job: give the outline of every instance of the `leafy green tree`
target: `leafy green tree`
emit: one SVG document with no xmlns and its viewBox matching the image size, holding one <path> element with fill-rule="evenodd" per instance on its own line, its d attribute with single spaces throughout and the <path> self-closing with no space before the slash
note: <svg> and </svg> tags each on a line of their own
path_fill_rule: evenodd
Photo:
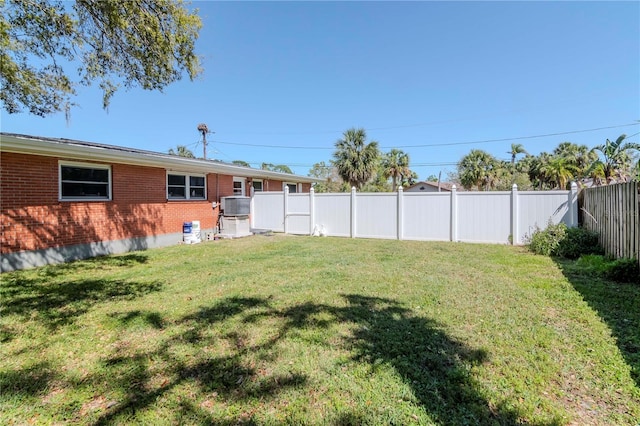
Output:
<svg viewBox="0 0 640 426">
<path fill-rule="evenodd" d="M 630 153 L 633 150 L 640 150 L 640 144 L 631 142 L 625 142 L 626 135 L 622 134 L 613 142 L 607 139 L 605 143 L 594 147 L 593 151 L 599 151 L 603 156 L 593 163 L 591 169 L 601 169 L 607 184 L 611 183 L 614 178 L 625 180 L 630 174 L 629 170 L 631 158 Z"/>
<path fill-rule="evenodd" d="M 314 189 L 317 193 L 338 192 L 344 192 L 348 190 L 347 186 L 339 175 L 335 166 L 326 164 L 323 160 L 322 162 L 315 163 L 308 173 L 308 176 L 324 180 L 324 182 L 315 184 Z"/>
<path fill-rule="evenodd" d="M 286 165 L 275 165 L 271 163 L 262 163 L 261 165 L 261 169 L 266 170 L 283 173 L 293 174 L 292 170 Z"/>
<path fill-rule="evenodd" d="M 470 189 L 475 188 L 479 190 L 482 189 L 489 190 L 491 183 L 495 181 L 495 173 L 497 164 L 497 160 L 490 154 L 482 150 L 473 149 L 465 156 L 460 161 L 457 167 L 458 179 L 465 189 Z"/>
<path fill-rule="evenodd" d="M 335 143 L 336 150 L 333 155 L 333 162 L 343 180 L 349 183 L 350 186 L 360 189 L 374 177 L 379 161 L 380 155 L 377 141 L 366 142 L 366 133 L 364 129 L 351 128 L 343 133 L 343 137 Z"/>
<path fill-rule="evenodd" d="M 392 149 L 390 152 L 385 154 L 382 158 L 383 177 L 387 178 L 391 177 L 392 181 L 392 191 L 395 192 L 397 188 L 397 183 L 399 179 L 402 182 L 404 176 L 410 176 L 411 172 L 409 168 L 409 155 L 398 149 Z"/>
<path fill-rule="evenodd" d="M 234 160 L 233 159 L 232 164 L 250 168 L 251 167 L 249 163 L 245 161 L 241 160 Z"/>
<path fill-rule="evenodd" d="M 384 175 L 384 169 L 381 161 L 378 161 L 376 168 L 371 179 L 367 183 L 362 186 L 361 191 L 366 192 L 391 192 L 392 188 L 388 178 Z"/>
<path fill-rule="evenodd" d="M 426 180 L 428 182 L 438 182 L 438 177 L 434 175 L 429 175 Z"/>
<path fill-rule="evenodd" d="M 159 90 L 182 78 L 184 71 L 192 79 L 201 72 L 199 60 L 193 49 L 202 23 L 196 12 L 190 12 L 181 0 L 77 0 L 72 5 L 56 0 L 4 0 L 0 5 L 0 102 L 7 113 L 17 113 L 25 109 L 36 115 L 43 116 L 62 111 L 69 113 L 72 96 L 76 94 L 76 88 L 97 82 L 103 93 L 103 107 L 107 108 L 111 98 L 121 85 L 127 89 L 138 87 L 149 90 Z M 72 76 L 69 67 L 77 71 L 77 76 Z"/>
<path fill-rule="evenodd" d="M 173 148 L 169 149 L 168 154 L 173 155 L 175 155 L 188 158 L 196 158 L 192 151 L 187 148 L 186 146 L 182 145 L 178 145 L 175 151 Z"/>
</svg>

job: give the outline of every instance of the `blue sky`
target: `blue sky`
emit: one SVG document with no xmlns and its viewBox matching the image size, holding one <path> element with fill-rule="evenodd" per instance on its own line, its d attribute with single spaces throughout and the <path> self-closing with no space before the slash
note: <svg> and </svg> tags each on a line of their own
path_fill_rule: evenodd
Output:
<svg viewBox="0 0 640 426">
<path fill-rule="evenodd" d="M 410 154 L 411 166 L 421 178 L 454 171 L 456 162 L 471 149 L 482 149 L 506 160 L 511 142 L 522 143 L 532 155 L 551 150 L 564 140 L 594 146 L 625 133 L 632 136 L 640 130 L 640 2 L 194 2 L 204 23 L 196 49 L 203 59 L 204 73 L 195 81 L 184 80 L 168 87 L 163 93 L 135 89 L 117 92 L 107 113 L 101 107 L 101 95 L 97 87 L 81 89 L 68 124 L 63 114 L 40 118 L 26 113 L 9 115 L 3 109 L 0 126 L 3 132 L 76 139 L 164 152 L 178 145 L 186 145 L 197 155 L 203 155 L 197 125 L 204 122 L 216 133 L 209 136 L 208 157 L 225 161 L 244 160 L 257 167 L 263 162 L 288 165 L 298 174 L 306 175 L 315 162 L 331 160 L 335 141 L 350 127 L 365 127 L 369 139 L 378 141 L 384 153 L 395 146 Z M 544 137 L 530 136 L 577 132 Z"/>
</svg>

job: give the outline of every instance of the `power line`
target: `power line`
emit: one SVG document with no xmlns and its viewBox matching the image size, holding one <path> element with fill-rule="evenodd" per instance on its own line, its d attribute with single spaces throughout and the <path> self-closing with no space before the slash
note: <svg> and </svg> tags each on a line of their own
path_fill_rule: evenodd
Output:
<svg viewBox="0 0 640 426">
<path fill-rule="evenodd" d="M 477 141 L 434 144 L 428 144 L 405 146 L 396 146 L 401 148 L 414 147 L 448 146 L 456 145 L 479 144 L 483 143 L 500 142 L 530 139 L 554 136 L 560 136 L 570 134 L 584 133 L 589 132 L 630 126 L 639 125 L 639 123 L 632 123 L 630 124 L 613 126 L 609 126 L 591 129 L 580 130 L 545 134 L 539 135 L 506 138 L 483 140 Z"/>
<path fill-rule="evenodd" d="M 584 133 L 610 129 L 640 125 L 640 123 L 629 123 L 629 124 L 610 126 L 588 129 L 559 132 L 535 135 L 483 140 L 460 142 L 430 143 L 430 144 L 404 145 L 381 146 L 382 149 L 397 148 L 417 148 L 426 147 L 445 146 L 466 145 L 511 141 L 531 139 L 572 134 Z M 291 149 L 314 150 L 331 150 L 336 147 L 320 147 L 298 146 L 274 145 L 243 143 L 215 140 L 214 142 L 222 144 L 254 147 L 278 149 Z"/>
</svg>

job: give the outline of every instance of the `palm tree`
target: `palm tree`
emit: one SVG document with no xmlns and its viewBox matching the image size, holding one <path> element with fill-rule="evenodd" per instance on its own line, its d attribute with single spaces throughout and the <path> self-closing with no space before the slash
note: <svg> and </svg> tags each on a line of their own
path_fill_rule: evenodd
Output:
<svg viewBox="0 0 640 426">
<path fill-rule="evenodd" d="M 640 144 L 631 142 L 623 143 L 626 138 L 626 134 L 621 134 L 614 143 L 608 139 L 604 144 L 594 147 L 592 151 L 600 151 L 604 158 L 604 161 L 599 159 L 592 164 L 592 169 L 601 167 L 607 184 L 611 183 L 614 176 L 624 179 L 626 174 L 625 169 L 629 169 L 630 156 L 628 151 L 635 150 L 640 150 Z"/>
<path fill-rule="evenodd" d="M 169 155 L 175 155 L 188 158 L 195 158 L 195 156 L 186 146 L 182 145 L 178 145 L 175 151 L 171 148 L 168 152 Z"/>
<path fill-rule="evenodd" d="M 570 160 L 565 157 L 559 156 L 553 156 L 547 163 L 542 166 L 542 171 L 550 182 L 554 182 L 558 189 L 566 189 L 568 182 L 574 179 L 579 170 L 577 166 L 571 163 Z"/>
<path fill-rule="evenodd" d="M 351 128 L 343 133 L 343 137 L 335 143 L 336 150 L 333 155 L 334 159 L 333 162 L 343 180 L 349 183 L 350 186 L 359 189 L 372 178 L 376 170 L 380 156 L 377 142 L 373 141 L 366 143 L 366 133 L 364 129 Z"/>
<path fill-rule="evenodd" d="M 555 156 L 560 156 L 565 158 L 572 164 L 576 166 L 578 170 L 575 178 L 579 179 L 588 177 L 589 173 L 587 173 L 592 163 L 598 159 L 597 154 L 589 149 L 586 145 L 579 145 L 569 142 L 562 142 L 554 149 L 553 154 Z"/>
<path fill-rule="evenodd" d="M 511 162 L 512 166 L 515 162 L 517 154 L 527 154 L 527 152 L 524 148 L 522 144 L 511 143 L 511 150 L 507 152 L 511 155 Z"/>
<path fill-rule="evenodd" d="M 548 164 L 554 157 L 550 154 L 546 152 L 542 152 L 537 157 L 533 157 L 531 160 L 528 172 L 529 178 L 534 187 L 536 187 L 541 190 L 549 187 L 553 184 L 553 180 L 547 175 Z"/>
<path fill-rule="evenodd" d="M 401 182 L 405 176 L 410 176 L 411 172 L 409 168 L 409 155 L 400 150 L 394 148 L 382 158 L 383 175 L 386 178 L 392 177 L 392 191 L 395 192 L 397 188 L 397 182 L 399 178 Z"/>
<path fill-rule="evenodd" d="M 458 164 L 458 174 L 460 182 L 466 190 L 475 187 L 480 190 L 483 186 L 487 190 L 493 180 L 497 162 L 495 158 L 485 151 L 475 149 L 470 151 L 467 155 L 462 158 Z"/>
</svg>

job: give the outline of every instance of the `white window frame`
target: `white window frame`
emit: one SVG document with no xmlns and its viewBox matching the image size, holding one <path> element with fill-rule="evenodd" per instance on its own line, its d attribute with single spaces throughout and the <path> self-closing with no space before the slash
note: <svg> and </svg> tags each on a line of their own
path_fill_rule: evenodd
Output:
<svg viewBox="0 0 640 426">
<path fill-rule="evenodd" d="M 166 199 L 169 201 L 179 201 L 190 200 L 207 201 L 207 179 L 205 174 L 186 173 L 182 172 L 171 171 L 167 171 L 166 176 Z M 170 196 L 169 191 L 169 175 L 180 176 L 185 177 L 185 197 Z M 200 197 L 192 196 L 191 194 L 190 177 L 196 177 L 203 178 L 204 182 L 203 192 L 204 196 Z M 199 185 L 198 188 L 202 188 Z"/>
<path fill-rule="evenodd" d="M 62 202 L 87 201 L 112 201 L 112 172 L 111 165 L 84 162 L 58 161 L 58 181 L 59 185 L 58 200 Z M 73 167 L 102 170 L 107 170 L 108 174 L 107 190 L 108 194 L 106 197 L 86 196 L 63 196 L 63 189 L 62 168 L 64 167 Z M 91 184 L 95 184 L 97 182 L 92 182 L 70 181 L 75 182 Z"/>
<path fill-rule="evenodd" d="M 301 192 L 300 189 L 299 185 L 298 183 L 290 182 L 283 182 L 283 191 L 285 191 L 285 188 L 290 185 L 291 185 L 295 186 L 296 190 L 297 191 L 293 192 L 289 191 L 291 193 L 297 193 Z"/>
<path fill-rule="evenodd" d="M 254 192 L 264 192 L 264 183 L 263 179 L 253 179 L 252 182 L 251 186 Z M 254 186 L 254 183 L 260 183 L 260 189 L 256 189 Z"/>
<path fill-rule="evenodd" d="M 246 194 L 246 178 L 242 177 L 233 177 L 233 195 L 236 196 L 245 196 Z M 241 192 L 240 194 L 236 193 L 235 183 L 237 182 L 241 183 L 241 189 L 240 187 Z"/>
</svg>

